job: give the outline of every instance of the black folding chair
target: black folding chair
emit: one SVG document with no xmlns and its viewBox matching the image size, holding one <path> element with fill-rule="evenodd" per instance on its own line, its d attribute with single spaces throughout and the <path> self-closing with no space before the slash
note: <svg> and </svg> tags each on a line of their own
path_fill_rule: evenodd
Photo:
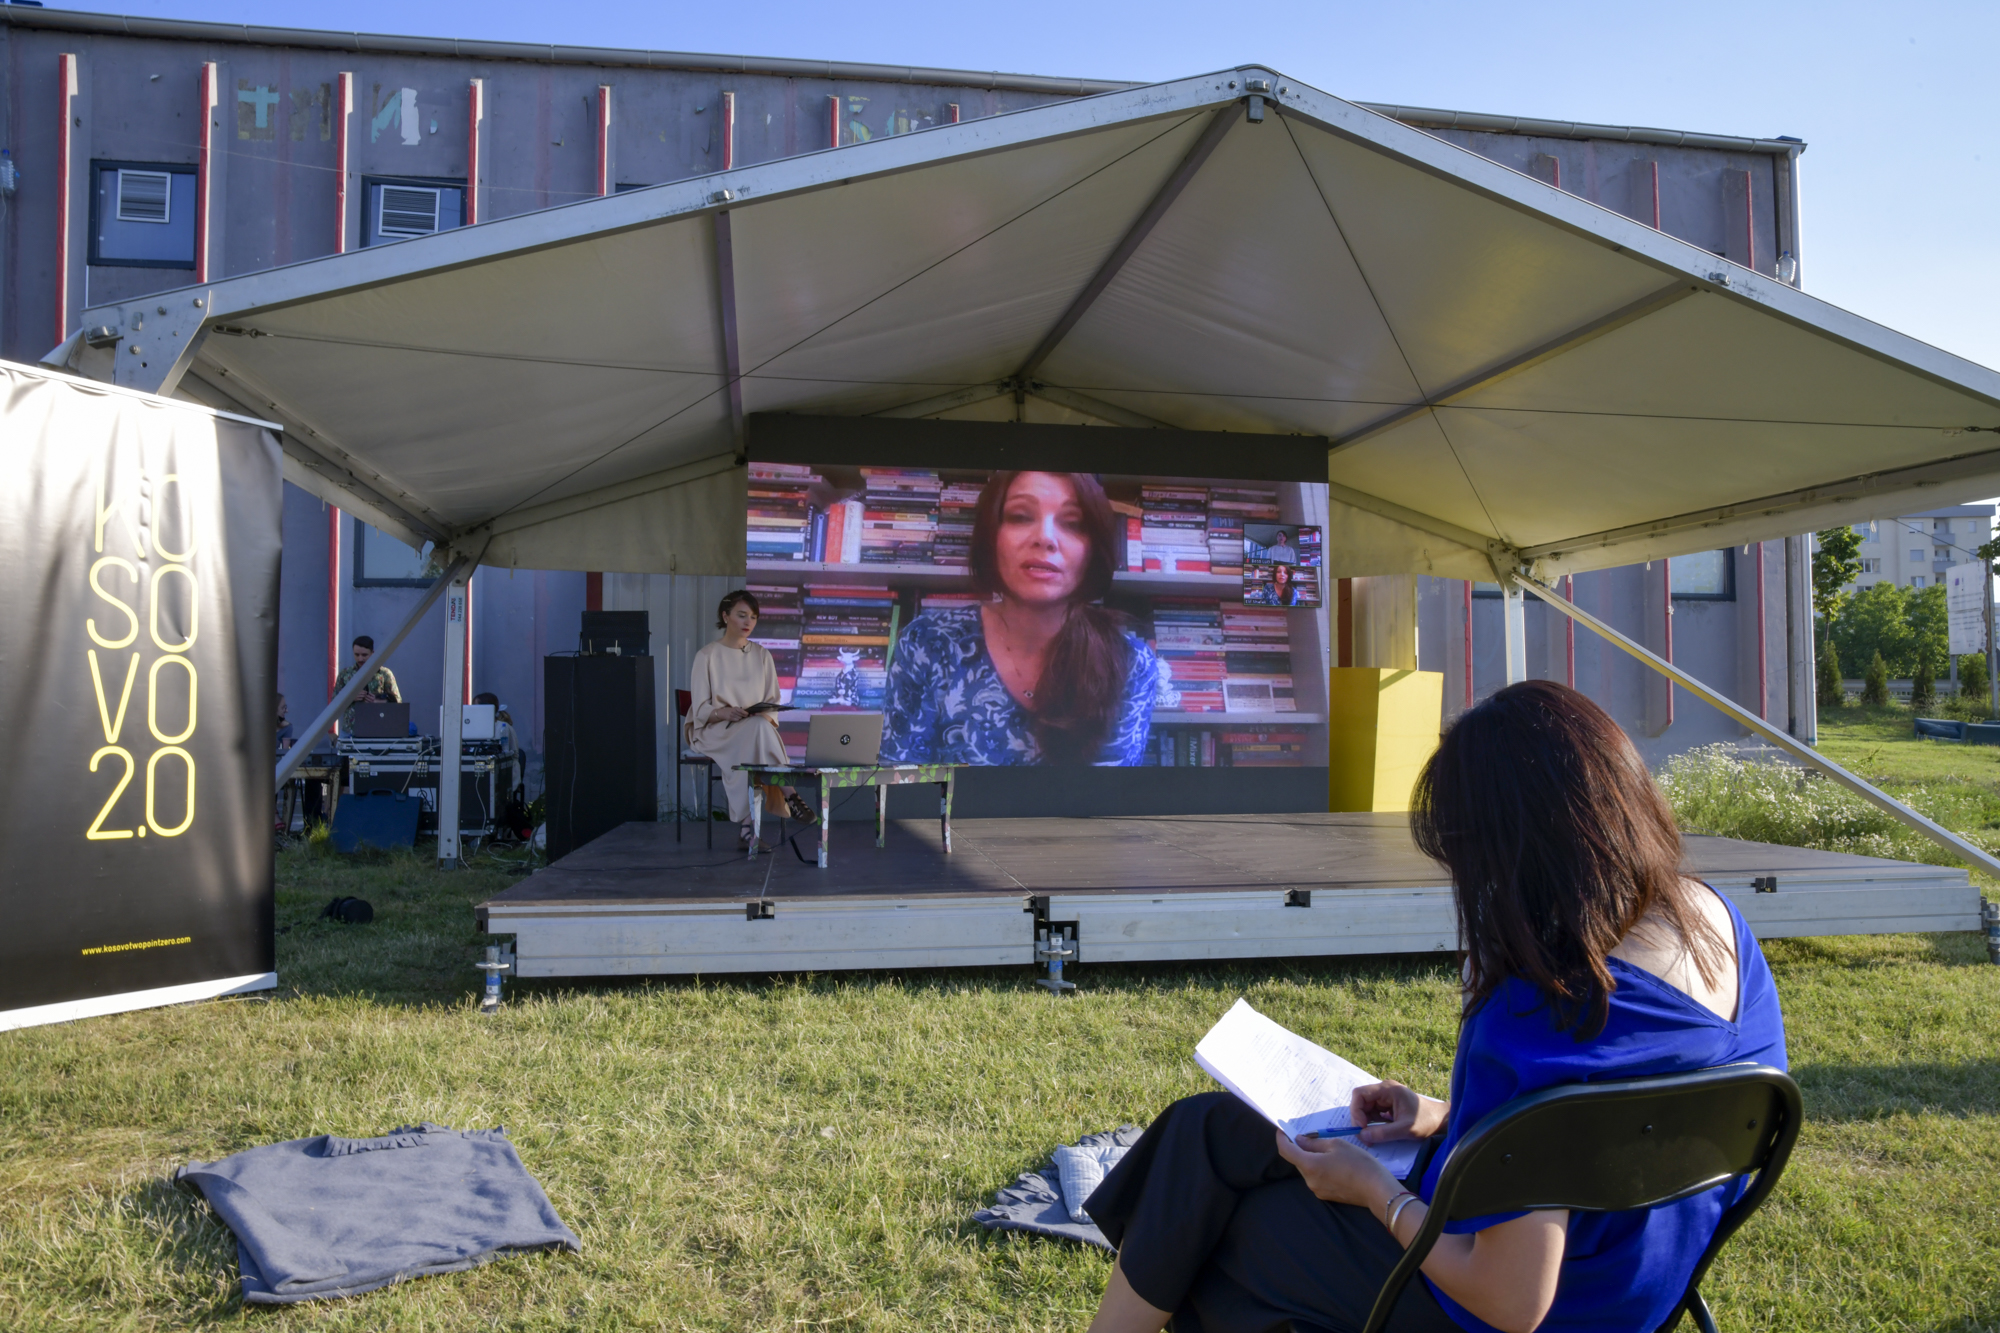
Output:
<svg viewBox="0 0 2000 1333">
<path fill-rule="evenodd" d="M 1381 1333 L 1399 1296 L 1449 1221 L 1513 1211 L 1562 1209 L 1585 1212 L 1634 1210 L 1681 1200 L 1754 1172 L 1747 1193 L 1724 1213 L 1681 1298 L 1658 1331 L 1666 1333 L 1689 1311 L 1701 1333 L 1716 1333 L 1715 1322 L 1697 1287 L 1724 1243 L 1771 1192 L 1787 1161 L 1802 1122 L 1798 1087 L 1784 1072 L 1766 1066 L 1738 1064 L 1673 1075 L 1555 1087 L 1515 1099 L 1485 1117 L 1457 1144 L 1441 1170 L 1428 1215 L 1376 1299 L 1363 1333 Z"/>
<path fill-rule="evenodd" d="M 685 770 L 690 767 L 705 768 L 706 794 L 703 808 L 708 848 L 712 849 L 714 844 L 714 787 L 721 770 L 714 760 L 687 745 L 683 723 L 692 707 L 691 690 L 674 690 L 675 706 L 674 731 L 677 753 L 675 792 L 676 818 L 676 842 L 681 841 L 685 809 L 682 803 L 682 783 Z"/>
</svg>

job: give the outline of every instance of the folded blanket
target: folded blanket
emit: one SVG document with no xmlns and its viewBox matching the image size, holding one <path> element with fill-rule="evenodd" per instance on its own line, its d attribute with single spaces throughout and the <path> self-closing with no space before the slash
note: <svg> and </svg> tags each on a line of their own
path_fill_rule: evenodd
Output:
<svg viewBox="0 0 2000 1333">
<path fill-rule="evenodd" d="M 324 1135 L 254 1148 L 213 1163 L 189 1162 L 175 1177 L 194 1184 L 237 1238 L 243 1298 L 247 1303 L 282 1303 L 354 1295 L 414 1277 L 469 1269 L 498 1256 L 551 1247 L 580 1251 L 580 1243 L 525 1168 L 503 1129 L 462 1132 L 426 1122 L 367 1140 Z"/>
<path fill-rule="evenodd" d="M 999 1190 L 990 1206 L 974 1213 L 972 1218 L 987 1230 L 1021 1231 L 1090 1244 L 1110 1251 L 1113 1247 L 1081 1208 L 1094 1184 L 1088 1179 L 1094 1166 L 1097 1180 L 1141 1137 L 1142 1129 L 1128 1124 L 1114 1130 L 1087 1135 L 1074 1144 L 1057 1149 L 1057 1159 L 1036 1171 L 1022 1173 L 1013 1185 Z M 1080 1193 L 1073 1201 L 1065 1197 L 1066 1180 L 1059 1164 L 1066 1160 Z"/>
</svg>

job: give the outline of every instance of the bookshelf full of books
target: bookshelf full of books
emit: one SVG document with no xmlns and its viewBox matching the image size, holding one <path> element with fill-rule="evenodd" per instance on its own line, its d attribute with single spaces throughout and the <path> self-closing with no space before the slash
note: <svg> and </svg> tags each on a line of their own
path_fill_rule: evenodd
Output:
<svg viewBox="0 0 2000 1333">
<path fill-rule="evenodd" d="M 1330 639 L 1327 607 L 1254 606 L 1243 603 L 1244 523 L 1323 523 L 1326 488 L 1312 483 L 1105 475 L 1102 480 L 1116 528 L 1113 587 L 1107 600 L 1150 645 L 1164 665 L 1146 763 L 1174 767 L 1284 767 L 1325 765 L 1327 750 L 1326 686 Z M 789 748 L 803 750 L 803 716 L 821 710 L 880 709 L 897 635 L 917 614 L 978 603 L 967 576 L 977 507 L 989 473 L 946 469 L 817 466 L 754 462 L 749 467 L 748 584 L 765 608 L 755 638 L 775 654 L 784 701 L 798 711 L 782 727 Z"/>
</svg>

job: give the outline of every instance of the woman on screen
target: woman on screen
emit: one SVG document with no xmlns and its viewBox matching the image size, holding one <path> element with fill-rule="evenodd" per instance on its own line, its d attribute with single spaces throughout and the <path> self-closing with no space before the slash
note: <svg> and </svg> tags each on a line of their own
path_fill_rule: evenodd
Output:
<svg viewBox="0 0 2000 1333">
<path fill-rule="evenodd" d="M 975 511 L 969 571 L 981 605 L 924 612 L 912 620 L 897 643 L 889 672 L 883 761 L 999 765 L 1064 763 L 1133 765 L 1145 754 L 1161 663 L 1150 648 L 1118 615 L 1095 604 L 1111 587 L 1115 549 L 1113 513 L 1097 478 L 1085 473 L 997 472 L 987 481 Z"/>
</svg>

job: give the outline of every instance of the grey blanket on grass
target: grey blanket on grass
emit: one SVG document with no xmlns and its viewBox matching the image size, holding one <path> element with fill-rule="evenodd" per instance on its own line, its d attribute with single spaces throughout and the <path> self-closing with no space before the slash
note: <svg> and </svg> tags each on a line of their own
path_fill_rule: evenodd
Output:
<svg viewBox="0 0 2000 1333">
<path fill-rule="evenodd" d="M 1114 1249 L 1096 1224 L 1072 1221 L 1064 1200 L 1057 1168 L 1053 1160 L 1041 1169 L 1021 1174 L 1013 1185 L 999 1190 L 991 1206 L 974 1212 L 973 1219 L 987 1230 L 1020 1231 L 1089 1244 L 1107 1250 Z M 1108 1144 L 1129 1148 L 1139 1140 L 1144 1130 L 1127 1124 L 1116 1129 L 1083 1136 L 1077 1146 Z"/>
<path fill-rule="evenodd" d="M 580 1241 L 559 1217 L 501 1129 L 461 1132 L 427 1122 L 367 1140 L 323 1135 L 253 1148 L 212 1163 L 189 1162 L 175 1176 L 196 1186 L 237 1238 L 243 1298 L 247 1303 L 274 1304 L 355 1295 L 411 1278 L 468 1269 L 499 1256 L 537 1249 L 580 1250 Z"/>
</svg>

